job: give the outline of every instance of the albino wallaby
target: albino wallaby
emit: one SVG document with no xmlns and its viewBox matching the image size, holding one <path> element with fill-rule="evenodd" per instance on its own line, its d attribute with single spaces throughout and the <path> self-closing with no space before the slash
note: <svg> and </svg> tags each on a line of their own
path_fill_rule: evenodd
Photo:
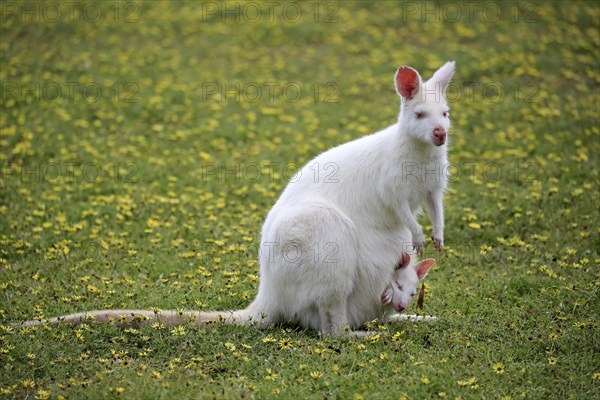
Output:
<svg viewBox="0 0 600 400">
<path fill-rule="evenodd" d="M 230 323 L 259 325 L 263 328 L 282 321 L 294 322 L 330 335 L 350 335 L 363 336 L 362 332 L 349 332 L 346 328 L 355 329 L 380 316 L 383 310 L 382 297 L 389 283 L 405 285 L 409 295 L 432 264 L 431 260 L 407 263 L 404 253 L 409 242 L 417 253 L 422 253 L 425 245 L 424 236 L 416 218 L 424 202 L 433 226 L 433 243 L 440 252 L 443 246 L 443 210 L 442 197 L 448 181 L 442 173 L 447 172 L 447 134 L 450 124 L 445 91 L 454 72 L 454 62 L 447 62 L 424 84 L 417 71 L 405 66 L 398 68 L 394 84 L 401 99 L 400 113 L 397 123 L 381 131 L 344 144 L 324 152 L 308 163 L 293 177 L 268 215 L 262 229 L 260 255 L 260 282 L 257 297 L 246 309 L 235 311 L 197 312 L 130 310 L 104 310 L 70 315 L 47 321 L 53 323 L 63 321 L 78 322 L 90 316 L 101 323 L 123 315 L 124 322 L 138 319 L 157 320 L 170 325 L 179 324 L 192 317 L 199 326 L 217 320 Z M 408 305 L 407 297 L 394 292 L 391 297 L 397 310 Z M 30 320 L 27 325 L 41 323 Z M 393 270 L 400 263 L 402 268 Z"/>
<path fill-rule="evenodd" d="M 424 279 L 430 268 L 437 262 L 433 259 L 426 259 L 414 265 L 411 261 L 409 253 L 403 253 L 402 258 L 396 266 L 393 275 L 392 279 L 388 284 L 381 297 L 383 308 L 383 316 L 386 321 L 436 321 L 437 317 L 425 315 L 425 316 L 410 314 L 399 314 L 407 308 L 413 300 L 417 292 L 417 284 Z M 407 268 L 410 264 L 414 268 Z"/>
<path fill-rule="evenodd" d="M 411 261 L 409 253 L 403 253 L 401 259 L 396 266 L 392 280 L 385 289 L 381 297 L 384 308 L 384 312 L 386 316 L 395 314 L 393 312 L 401 312 L 405 310 L 412 301 L 417 292 L 416 291 L 418 282 L 424 279 L 430 268 L 437 262 L 433 259 L 427 259 L 420 262 L 414 266 L 414 274 L 408 267 Z"/>
</svg>

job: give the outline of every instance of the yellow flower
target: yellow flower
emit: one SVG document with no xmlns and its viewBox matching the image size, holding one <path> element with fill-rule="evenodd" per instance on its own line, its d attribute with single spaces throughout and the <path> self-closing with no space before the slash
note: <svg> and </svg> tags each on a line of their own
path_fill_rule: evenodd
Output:
<svg viewBox="0 0 600 400">
<path fill-rule="evenodd" d="M 279 348 L 282 349 L 287 349 L 292 347 L 292 344 L 291 339 L 287 338 L 285 338 L 280 340 L 279 341 Z"/>
<path fill-rule="evenodd" d="M 162 376 L 160 372 L 158 371 L 152 371 L 151 374 L 151 376 L 155 379 L 159 380 L 162 379 Z"/>
<path fill-rule="evenodd" d="M 283 110 L 279 108 L 274 108 L 264 107 L 260 109 L 260 113 L 264 115 L 278 115 L 283 113 Z"/>
<path fill-rule="evenodd" d="M 267 369 L 266 370 L 266 374 L 264 378 L 266 380 L 274 380 L 277 376 L 277 374 L 272 371 L 273 370 L 269 368 Z"/>
<path fill-rule="evenodd" d="M 479 386 L 476 384 L 477 380 L 477 379 L 473 377 L 468 380 L 458 380 L 457 383 L 459 386 L 464 387 L 470 386 L 473 388 L 475 385 L 475 388 Z"/>
<path fill-rule="evenodd" d="M 40 389 L 35 397 L 36 400 L 45 400 L 49 398 L 50 396 L 50 392 L 48 391 L 42 390 Z"/>
<path fill-rule="evenodd" d="M 504 372 L 504 365 L 501 363 L 497 363 L 493 365 L 493 367 L 494 371 L 498 374 L 503 374 Z"/>
<path fill-rule="evenodd" d="M 476 221 L 478 219 L 476 215 L 472 213 L 471 213 L 467 215 L 466 218 L 467 221 Z"/>
<path fill-rule="evenodd" d="M 35 383 L 34 381 L 29 379 L 26 379 L 22 381 L 22 386 L 25 388 L 31 388 L 35 387 Z"/>
<path fill-rule="evenodd" d="M 480 245 L 480 254 L 483 255 L 484 255 L 490 252 L 493 248 L 490 246 L 486 245 L 482 245 L 481 247 Z"/>
<path fill-rule="evenodd" d="M 370 343 L 376 343 L 380 340 L 381 336 L 382 335 L 376 334 L 378 335 L 371 336 L 369 339 Z"/>
<path fill-rule="evenodd" d="M 157 220 L 152 218 L 149 218 L 146 223 L 148 228 L 151 228 L 158 227 L 161 225 L 160 221 Z"/>
<path fill-rule="evenodd" d="M 182 326 L 177 326 L 171 330 L 171 333 L 176 336 L 182 336 L 186 334 L 185 328 Z"/>
<path fill-rule="evenodd" d="M 226 341 L 225 346 L 229 351 L 234 351 L 236 350 L 236 346 L 233 343 L 227 342 Z"/>
</svg>

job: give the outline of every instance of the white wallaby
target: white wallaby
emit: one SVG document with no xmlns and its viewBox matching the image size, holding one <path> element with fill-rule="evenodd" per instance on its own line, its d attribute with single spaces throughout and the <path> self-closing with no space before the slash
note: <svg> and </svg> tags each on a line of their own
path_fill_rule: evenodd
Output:
<svg viewBox="0 0 600 400">
<path fill-rule="evenodd" d="M 413 300 L 417 293 L 417 284 L 424 279 L 430 269 L 437 262 L 433 259 L 426 259 L 416 264 L 412 263 L 409 253 L 403 253 L 401 259 L 396 266 L 391 280 L 381 296 L 384 317 L 388 321 L 394 321 L 405 320 L 416 321 L 420 320 L 431 321 L 438 319 L 432 316 L 422 316 L 411 314 L 399 314 L 407 308 Z M 413 265 L 413 268 L 408 267 Z"/>
<path fill-rule="evenodd" d="M 105 310 L 74 314 L 47 321 L 28 321 L 27 326 L 43 322 L 78 322 L 90 316 L 101 322 L 122 317 L 124 321 L 139 319 L 158 320 L 174 326 L 192 317 L 200 326 L 214 320 L 240 324 L 257 324 L 264 327 L 283 321 L 294 322 L 330 335 L 363 335 L 364 333 L 348 331 L 380 316 L 383 310 L 382 297 L 388 285 L 405 280 L 407 289 L 416 290 L 421 263 L 412 262 L 399 273 L 394 267 L 404 259 L 403 252 L 413 250 L 421 254 L 425 245 L 424 235 L 416 219 L 421 205 L 425 204 L 433 226 L 433 243 L 440 252 L 443 246 L 443 196 L 447 183 L 447 134 L 450 124 L 448 106 L 445 99 L 445 91 L 454 72 L 454 62 L 447 62 L 425 83 L 415 69 L 404 66 L 399 68 L 395 77 L 395 86 L 401 98 L 400 114 L 397 123 L 381 131 L 344 144 L 322 153 L 301 169 L 291 180 L 268 215 L 262 229 L 260 255 L 260 280 L 258 293 L 254 301 L 243 311 L 190 312 L 133 310 Z"/>
<path fill-rule="evenodd" d="M 417 292 L 416 291 L 418 282 L 424 279 L 430 269 L 435 263 L 435 259 L 427 259 L 420 262 L 414 267 L 414 274 L 408 267 L 411 261 L 409 253 L 403 253 L 401 259 L 395 267 L 394 275 L 391 281 L 385 289 L 381 297 L 384 308 L 385 314 L 391 314 L 404 311 L 412 301 Z"/>
</svg>

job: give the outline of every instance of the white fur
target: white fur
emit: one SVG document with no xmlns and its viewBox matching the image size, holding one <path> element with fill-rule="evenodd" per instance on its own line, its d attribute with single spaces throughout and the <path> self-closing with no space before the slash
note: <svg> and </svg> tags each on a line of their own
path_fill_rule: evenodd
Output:
<svg viewBox="0 0 600 400">
<path fill-rule="evenodd" d="M 345 325 L 355 329 L 381 313 L 381 295 L 390 280 L 390 271 L 407 248 L 409 237 L 416 251 L 421 252 L 424 246 L 424 237 L 415 217 L 425 202 L 433 225 L 434 244 L 441 250 L 443 242 L 443 215 L 442 196 L 447 186 L 447 145 L 433 144 L 432 133 L 435 128 L 449 129 L 450 121 L 446 114 L 448 109 L 443 93 L 454 71 L 454 62 L 448 62 L 428 81 L 420 84 L 411 99 L 403 98 L 398 123 L 376 133 L 339 146 L 323 153 L 307 164 L 290 182 L 268 215 L 262 230 L 261 253 L 261 280 L 257 297 L 247 310 L 267 316 L 266 322 L 295 321 L 325 333 L 339 334 Z M 322 253 L 329 245 L 336 248 L 335 263 L 326 263 Z M 288 254 L 290 247 L 296 249 L 293 255 Z"/>
<path fill-rule="evenodd" d="M 384 307 L 384 313 L 387 319 L 389 315 L 404 311 L 410 305 L 417 293 L 417 284 L 424 279 L 430 269 L 435 263 L 435 259 L 427 259 L 415 264 L 409 257 L 407 252 L 406 264 L 400 263 L 397 265 L 390 282 L 389 282 L 382 295 L 382 303 Z M 402 261 L 405 261 L 404 256 Z"/>
</svg>

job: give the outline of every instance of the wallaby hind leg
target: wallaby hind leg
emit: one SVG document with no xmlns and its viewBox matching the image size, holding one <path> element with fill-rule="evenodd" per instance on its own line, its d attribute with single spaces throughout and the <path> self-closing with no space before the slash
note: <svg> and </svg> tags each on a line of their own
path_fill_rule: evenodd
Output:
<svg viewBox="0 0 600 400">
<path fill-rule="evenodd" d="M 332 304 L 323 304 L 319 305 L 320 330 L 322 334 L 336 337 L 341 336 L 350 330 L 347 316 L 346 301 L 344 300 L 340 300 Z"/>
<path fill-rule="evenodd" d="M 328 306 L 323 305 L 319 307 L 319 313 L 321 325 L 320 331 L 322 335 L 340 338 L 362 338 L 374 335 L 376 332 L 360 331 L 352 330 L 348 322 L 346 301 L 344 300 Z"/>
</svg>

